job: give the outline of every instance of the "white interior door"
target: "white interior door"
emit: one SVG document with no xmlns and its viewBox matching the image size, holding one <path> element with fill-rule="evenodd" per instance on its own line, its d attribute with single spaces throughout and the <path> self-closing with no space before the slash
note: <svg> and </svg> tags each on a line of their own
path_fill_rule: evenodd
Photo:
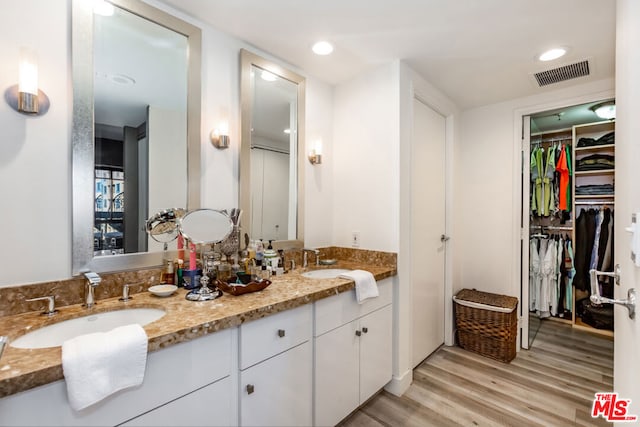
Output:
<svg viewBox="0 0 640 427">
<path fill-rule="evenodd" d="M 446 240 L 441 238 L 445 232 L 445 117 L 415 98 L 413 104 L 414 109 L 413 132 L 411 150 L 411 275 L 410 279 L 412 300 L 412 362 L 414 367 L 444 343 L 444 318 L 445 256 Z"/>
<path fill-rule="evenodd" d="M 614 286 L 614 297 L 625 299 L 630 288 L 640 291 L 640 268 L 631 260 L 630 245 L 631 235 L 624 230 L 631 225 L 631 214 L 640 211 L 640 147 L 638 140 L 638 116 L 640 112 L 640 88 L 637 77 L 640 72 L 640 57 L 637 53 L 637 42 L 640 38 L 640 27 L 636 24 L 640 18 L 640 3 L 635 0 L 617 0 L 616 68 L 616 93 L 617 115 L 616 123 L 615 176 L 615 262 L 621 265 L 621 277 L 620 286 Z M 640 353 L 640 314 L 636 314 L 635 319 L 630 319 L 626 308 L 616 305 L 614 309 L 615 330 L 614 335 L 614 391 L 618 393 L 620 399 L 631 399 L 631 405 L 626 415 L 635 415 L 640 420 L 640 365 L 637 358 Z M 636 422 L 628 425 L 639 425 L 640 421 Z M 640 251 L 636 250 L 636 256 L 640 256 Z"/>
</svg>

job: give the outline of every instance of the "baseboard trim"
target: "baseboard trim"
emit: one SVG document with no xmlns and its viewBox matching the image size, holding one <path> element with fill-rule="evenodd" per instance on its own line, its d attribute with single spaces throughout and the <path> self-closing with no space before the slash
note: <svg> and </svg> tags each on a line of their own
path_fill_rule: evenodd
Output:
<svg viewBox="0 0 640 427">
<path fill-rule="evenodd" d="M 413 370 L 410 369 L 400 376 L 396 376 L 392 377 L 392 379 L 384 388 L 386 391 L 396 396 L 401 396 L 407 391 L 411 384 L 413 380 Z"/>
</svg>

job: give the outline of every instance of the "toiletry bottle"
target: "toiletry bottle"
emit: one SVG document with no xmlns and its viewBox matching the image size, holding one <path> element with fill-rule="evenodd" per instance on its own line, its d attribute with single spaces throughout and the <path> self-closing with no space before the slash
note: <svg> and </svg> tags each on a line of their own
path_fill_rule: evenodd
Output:
<svg viewBox="0 0 640 427">
<path fill-rule="evenodd" d="M 182 259 L 178 259 L 177 261 L 176 278 L 176 282 L 177 286 L 182 287 L 184 286 L 183 272 L 184 270 L 184 260 Z"/>
<path fill-rule="evenodd" d="M 174 279 L 175 281 L 174 274 L 173 261 L 169 260 L 166 263 L 165 271 L 163 274 L 161 279 L 162 283 L 169 284 L 171 285 L 174 284 Z"/>
<path fill-rule="evenodd" d="M 273 248 L 272 244 L 273 240 L 268 240 L 269 243 L 267 249 L 273 250 Z"/>
<path fill-rule="evenodd" d="M 256 242 L 256 257 L 255 255 L 256 261 L 262 262 L 264 255 L 264 248 L 262 240 L 260 240 Z"/>
<path fill-rule="evenodd" d="M 255 241 L 251 240 L 249 244 L 247 249 L 248 251 L 248 258 L 251 259 L 255 259 L 256 257 L 256 246 Z"/>
</svg>

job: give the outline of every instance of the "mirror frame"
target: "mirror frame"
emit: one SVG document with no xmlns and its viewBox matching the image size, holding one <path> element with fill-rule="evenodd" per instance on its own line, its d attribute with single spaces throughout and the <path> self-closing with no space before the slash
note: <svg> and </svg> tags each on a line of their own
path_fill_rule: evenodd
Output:
<svg viewBox="0 0 640 427">
<path fill-rule="evenodd" d="M 246 225 L 242 227 L 253 239 L 251 228 L 251 157 L 251 145 L 252 111 L 253 97 L 251 79 L 251 67 L 256 66 L 270 72 L 297 85 L 297 183 L 297 198 L 296 239 L 274 241 L 274 248 L 302 248 L 304 244 L 304 176 L 306 155 L 305 154 L 305 96 L 306 78 L 275 63 L 246 50 L 242 48 L 240 52 L 241 64 L 241 127 L 239 193 L 240 207 L 243 211 Z"/>
<path fill-rule="evenodd" d="M 162 265 L 162 252 L 145 252 L 95 257 L 93 249 L 94 204 L 94 172 L 95 152 L 94 148 L 93 37 L 94 32 L 92 2 L 84 0 L 72 0 L 72 67 L 73 89 L 72 158 L 72 274 L 76 275 L 89 270 L 99 272 L 126 270 L 144 268 Z M 138 0 L 109 0 L 113 5 L 181 34 L 187 37 L 188 46 L 187 119 L 187 210 L 200 208 L 200 197 L 201 71 L 201 30 L 194 26 Z"/>
</svg>

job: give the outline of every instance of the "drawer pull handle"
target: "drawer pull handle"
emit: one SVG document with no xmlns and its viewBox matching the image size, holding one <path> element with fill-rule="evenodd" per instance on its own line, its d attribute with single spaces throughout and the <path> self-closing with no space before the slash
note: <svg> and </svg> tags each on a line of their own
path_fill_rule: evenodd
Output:
<svg viewBox="0 0 640 427">
<path fill-rule="evenodd" d="M 252 394 L 255 390 L 254 385 L 250 384 L 249 383 L 246 387 L 246 390 L 248 394 Z"/>
<path fill-rule="evenodd" d="M 279 329 L 278 332 L 278 336 L 282 338 L 283 337 L 285 336 L 285 330 L 281 329 Z"/>
<path fill-rule="evenodd" d="M 362 333 L 360 330 L 356 330 L 355 332 L 356 336 L 360 337 Z"/>
<path fill-rule="evenodd" d="M 367 327 L 363 327 L 362 330 L 362 332 L 366 334 L 368 332 L 368 328 Z"/>
</svg>

